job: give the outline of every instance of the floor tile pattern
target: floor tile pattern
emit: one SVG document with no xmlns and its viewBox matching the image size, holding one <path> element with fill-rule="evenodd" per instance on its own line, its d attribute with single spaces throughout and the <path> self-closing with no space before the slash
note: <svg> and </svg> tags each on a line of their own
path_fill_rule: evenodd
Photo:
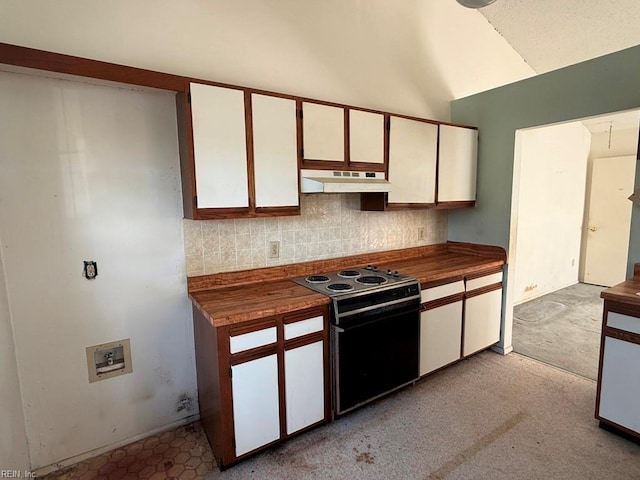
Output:
<svg viewBox="0 0 640 480">
<path fill-rule="evenodd" d="M 152 480 L 200 480 L 216 467 L 209 445 L 199 422 L 195 422 L 170 431 L 166 431 L 68 467 L 64 469 L 42 477 L 47 480 L 127 480 L 131 479 Z"/>
</svg>

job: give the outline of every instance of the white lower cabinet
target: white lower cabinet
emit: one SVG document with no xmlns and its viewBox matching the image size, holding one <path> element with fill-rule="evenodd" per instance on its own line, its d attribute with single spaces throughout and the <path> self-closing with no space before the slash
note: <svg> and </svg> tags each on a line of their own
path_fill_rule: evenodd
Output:
<svg viewBox="0 0 640 480">
<path fill-rule="evenodd" d="M 420 376 L 424 375 L 460 359 L 461 347 L 462 323 L 462 300 L 442 306 L 421 312 L 420 348 Z"/>
<path fill-rule="evenodd" d="M 324 377 L 323 342 L 320 341 L 285 351 L 285 389 L 287 434 L 291 434 L 324 419 L 325 414 L 324 395 Z"/>
<path fill-rule="evenodd" d="M 280 438 L 280 423 L 277 355 L 274 354 L 247 362 L 232 366 L 232 387 L 235 452 L 237 457 Z"/>
<path fill-rule="evenodd" d="M 498 342 L 500 337 L 502 299 L 502 289 L 497 289 L 479 295 L 471 296 L 465 299 L 464 327 L 463 348 L 463 356 L 467 356 L 494 344 Z"/>
<path fill-rule="evenodd" d="M 597 414 L 600 418 L 605 419 L 634 432 L 640 433 L 640 408 L 637 403 L 640 397 L 640 382 L 638 378 L 638 372 L 640 368 L 640 344 L 633 343 L 610 337 L 605 337 L 602 364 L 599 407 Z M 636 319 L 639 324 L 640 320 Z"/>
</svg>

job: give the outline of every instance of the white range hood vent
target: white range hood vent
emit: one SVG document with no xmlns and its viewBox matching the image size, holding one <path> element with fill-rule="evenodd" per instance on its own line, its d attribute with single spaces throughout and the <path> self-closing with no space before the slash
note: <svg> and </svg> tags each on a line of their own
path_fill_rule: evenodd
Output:
<svg viewBox="0 0 640 480">
<path fill-rule="evenodd" d="M 391 189 L 391 183 L 385 179 L 385 174 L 381 172 L 347 171 L 317 170 L 307 170 L 303 169 L 301 172 L 301 193 L 350 193 L 373 192 L 389 192 Z"/>
</svg>

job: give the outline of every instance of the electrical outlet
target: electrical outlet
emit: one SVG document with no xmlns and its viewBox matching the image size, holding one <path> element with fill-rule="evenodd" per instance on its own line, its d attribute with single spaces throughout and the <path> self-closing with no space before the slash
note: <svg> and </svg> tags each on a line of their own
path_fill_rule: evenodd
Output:
<svg viewBox="0 0 640 480">
<path fill-rule="evenodd" d="M 268 257 L 271 258 L 279 258 L 280 242 L 278 241 L 270 241 L 269 244 L 269 252 Z"/>
<path fill-rule="evenodd" d="M 419 227 L 418 230 L 418 240 L 420 241 L 425 239 L 425 231 L 424 227 Z"/>
</svg>

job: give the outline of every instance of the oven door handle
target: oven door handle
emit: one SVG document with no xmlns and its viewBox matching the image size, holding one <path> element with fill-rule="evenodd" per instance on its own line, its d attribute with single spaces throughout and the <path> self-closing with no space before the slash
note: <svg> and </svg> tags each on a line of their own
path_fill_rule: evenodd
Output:
<svg viewBox="0 0 640 480">
<path fill-rule="evenodd" d="M 337 325 L 332 325 L 332 329 L 333 327 L 337 333 L 342 333 L 346 331 L 351 331 L 372 325 L 373 324 L 390 319 L 390 318 L 403 316 L 410 315 L 415 315 L 415 319 L 419 320 L 420 311 L 419 310 L 419 306 L 415 306 L 415 307 L 392 312 L 393 313 L 389 315 L 385 315 L 381 317 L 371 318 L 366 321 L 349 325 L 346 325 L 346 327 L 341 327 Z M 413 317 L 410 319 L 414 319 Z"/>
</svg>

